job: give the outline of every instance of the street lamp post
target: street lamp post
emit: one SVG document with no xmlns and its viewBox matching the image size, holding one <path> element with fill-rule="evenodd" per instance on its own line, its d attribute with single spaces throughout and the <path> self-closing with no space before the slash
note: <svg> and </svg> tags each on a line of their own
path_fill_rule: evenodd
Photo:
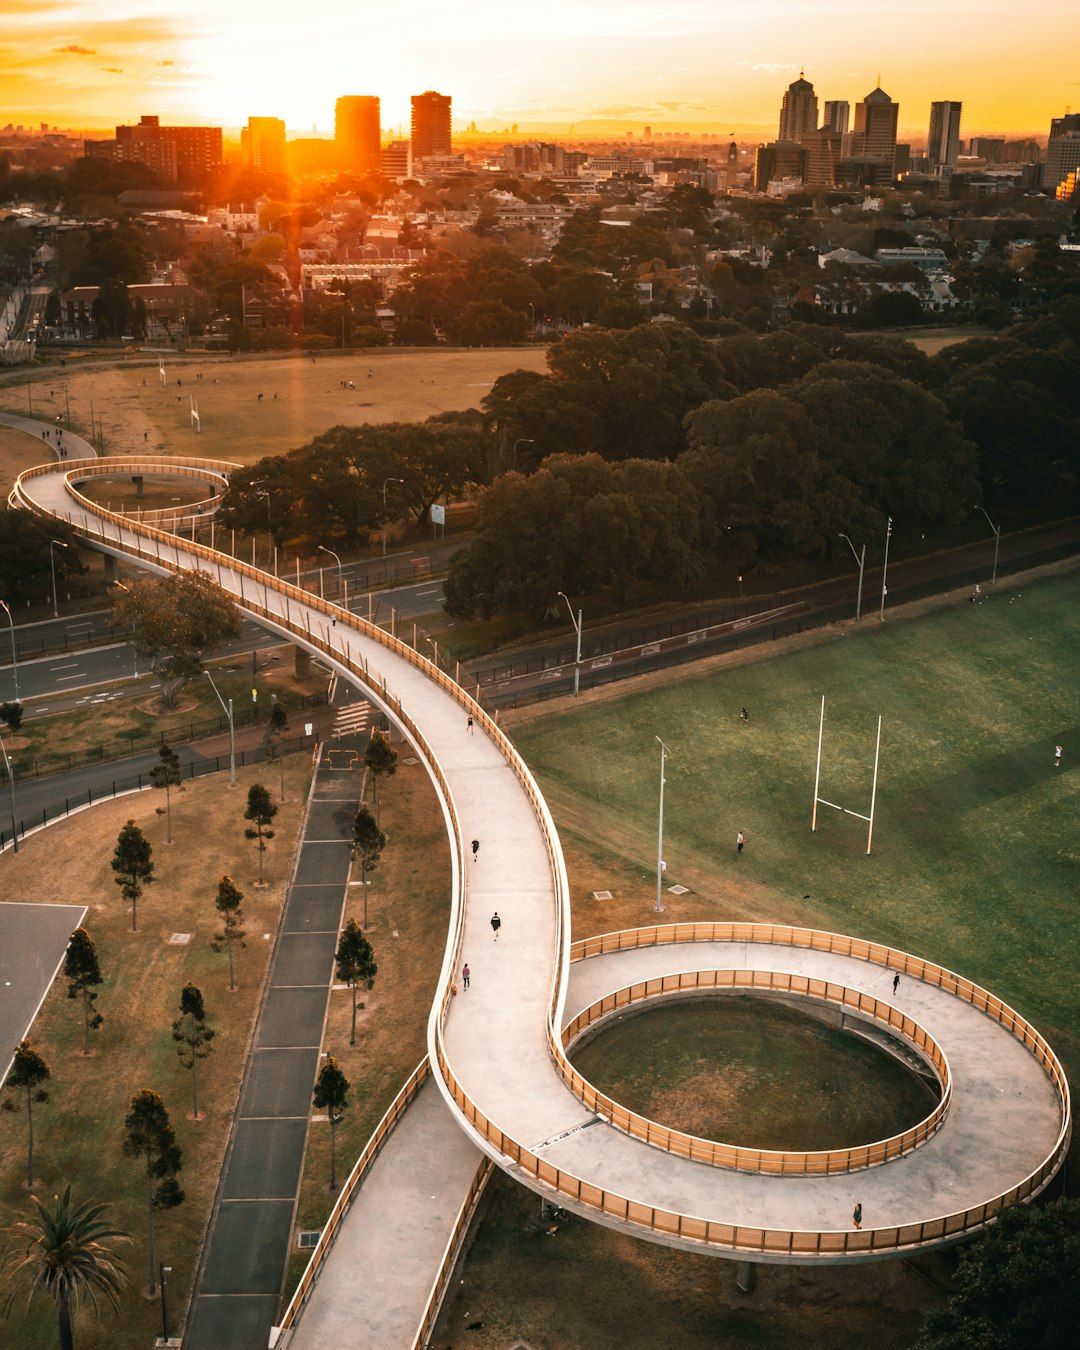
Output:
<svg viewBox="0 0 1080 1350">
<path fill-rule="evenodd" d="M 16 822 L 16 811 L 14 778 L 12 766 L 5 747 L 2 736 L 0 736 L 0 750 L 8 778 L 10 798 L 13 848 L 14 852 L 18 853 L 18 838 Z"/>
<path fill-rule="evenodd" d="M 50 564 L 52 587 L 54 617 L 58 617 L 58 608 L 54 548 L 56 545 L 67 550 L 68 546 L 65 542 L 52 539 L 50 539 Z"/>
<path fill-rule="evenodd" d="M 670 752 L 662 740 L 657 735 L 655 738 L 661 747 L 660 779 L 659 788 L 659 819 L 658 842 L 656 900 L 654 907 L 655 912 L 663 912 L 664 908 L 662 901 L 662 878 L 665 867 L 663 859 L 664 796 L 666 757 Z"/>
<path fill-rule="evenodd" d="M 515 472 L 517 469 L 517 447 L 521 444 L 535 444 L 534 438 L 519 438 L 514 441 L 512 448 L 512 467 Z"/>
<path fill-rule="evenodd" d="M 887 592 L 887 574 L 889 547 L 892 531 L 892 521 L 891 516 L 888 519 L 884 561 L 882 581 L 882 587 L 879 619 L 883 623 L 885 603 Z"/>
<path fill-rule="evenodd" d="M 236 780 L 235 741 L 235 732 L 233 710 L 233 701 L 230 696 L 227 707 L 209 671 L 203 671 L 210 682 L 228 720 L 230 739 L 230 786 L 235 786 Z"/>
<path fill-rule="evenodd" d="M 382 554 L 385 558 L 387 549 L 387 523 L 385 516 L 387 505 L 387 488 L 388 484 L 393 483 L 403 484 L 405 480 L 395 477 L 389 477 L 383 480 L 382 491 L 382 498 L 384 510 L 384 518 L 382 532 Z"/>
<path fill-rule="evenodd" d="M 996 586 L 996 578 L 998 565 L 1000 538 L 1001 530 L 1000 526 L 995 526 L 988 514 L 980 504 L 975 507 L 983 514 L 995 535 L 995 547 L 994 554 L 993 571 L 991 584 Z"/>
<path fill-rule="evenodd" d="M 11 611 L 6 602 L 0 599 L 0 605 L 8 615 L 11 639 L 13 673 L 15 701 L 19 702 L 19 690 L 17 666 L 16 646 L 14 628 L 13 617 Z"/>
<path fill-rule="evenodd" d="M 574 696 L 578 697 L 580 675 L 582 632 L 582 620 L 583 614 L 580 608 L 576 616 L 568 598 L 564 592 L 558 591 L 559 596 L 566 602 L 576 633 L 576 647 L 574 681 Z"/>
<path fill-rule="evenodd" d="M 319 544 L 318 549 L 323 552 L 334 557 L 337 565 L 339 580 L 339 590 L 344 595 L 344 584 L 341 561 L 339 555 L 334 551 Z"/>
<path fill-rule="evenodd" d="M 859 570 L 859 577 L 857 597 L 856 622 L 861 622 L 861 606 L 863 586 L 866 543 L 862 545 L 861 553 L 856 551 L 852 542 L 846 534 L 840 532 L 838 536 L 847 542 L 858 564 Z"/>
</svg>

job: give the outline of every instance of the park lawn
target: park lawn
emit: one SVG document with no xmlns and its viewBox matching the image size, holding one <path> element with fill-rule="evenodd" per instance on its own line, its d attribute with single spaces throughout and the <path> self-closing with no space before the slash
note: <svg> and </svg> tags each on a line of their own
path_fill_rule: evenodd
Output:
<svg viewBox="0 0 1080 1350">
<path fill-rule="evenodd" d="M 367 934 L 379 968 L 372 991 L 358 990 L 357 1044 L 349 1046 L 352 994 L 346 987 L 333 992 L 322 1047 L 335 1057 L 352 1086 L 349 1106 L 337 1136 L 337 1178 L 339 1190 L 354 1162 L 405 1081 L 426 1053 L 426 1026 L 444 950 L 449 920 L 450 861 L 444 820 L 425 770 L 419 763 L 407 764 L 408 747 L 399 746 L 398 769 L 381 787 L 381 825 L 388 842 L 370 884 Z M 338 1192 L 329 1190 L 330 1136 L 328 1124 L 317 1122 L 310 1126 L 296 1229 L 313 1230 L 323 1227 Z M 294 1243 L 286 1278 L 283 1303 L 287 1303 L 310 1255 L 297 1251 Z M 356 866 L 345 916 L 363 923 L 363 893 Z"/>
<path fill-rule="evenodd" d="M 1080 990 L 1074 977 L 1080 954 L 1074 907 L 1080 853 L 1066 828 L 1080 801 L 1080 697 L 1074 677 L 1080 645 L 1080 571 L 1003 584 L 981 604 L 953 603 L 904 618 L 833 628 L 790 649 L 759 648 L 733 662 L 720 658 L 621 697 L 562 701 L 558 712 L 512 714 L 503 720 L 537 777 L 565 839 L 584 840 L 597 865 L 588 889 L 637 890 L 629 907 L 593 902 L 573 914 L 575 935 L 654 919 L 644 900 L 655 888 L 660 735 L 669 747 L 665 791 L 665 886 L 680 882 L 692 889 L 686 897 L 664 892 L 665 920 L 751 918 L 817 926 L 886 942 L 942 963 L 988 986 L 1036 1024 L 1069 1066 L 1080 1053 Z M 821 694 L 827 696 L 820 796 L 863 814 L 869 810 L 877 716 L 883 717 L 879 786 L 872 856 L 866 857 L 866 823 L 821 806 L 816 835 L 809 831 Z M 741 858 L 733 846 L 739 828 L 748 838 Z M 1054 768 L 1054 744 L 1065 746 L 1064 765 Z M 749 726 L 737 716 L 744 703 L 752 710 Z"/>
<path fill-rule="evenodd" d="M 476 407 L 500 374 L 519 369 L 547 371 L 544 348 L 471 350 L 381 350 L 233 357 L 205 354 L 166 358 L 166 385 L 160 383 L 156 357 L 127 359 L 87 369 L 53 367 L 30 375 L 35 415 L 49 421 L 70 409 L 73 427 L 86 436 L 90 431 L 90 402 L 102 422 L 106 454 L 141 452 L 188 455 L 247 463 L 303 445 L 332 426 L 399 421 L 416 422 L 441 412 Z M 26 375 L 19 384 L 0 381 L 0 409 L 27 413 Z M 198 403 L 201 433 L 191 425 L 191 398 Z M 353 380 L 355 389 L 342 389 L 341 381 Z"/>
<path fill-rule="evenodd" d="M 4 896 L 10 900 L 89 904 L 85 925 L 96 945 L 104 979 L 97 1006 L 105 1018 L 90 1058 L 83 1058 L 81 1004 L 68 1001 L 62 977 L 49 993 L 29 1037 L 51 1065 L 50 1101 L 35 1111 L 35 1170 L 38 1194 L 47 1200 L 70 1182 L 75 1200 L 108 1201 L 111 1220 L 134 1235 L 126 1254 L 130 1277 L 120 1316 L 80 1317 L 76 1339 L 83 1350 L 149 1346 L 161 1325 L 158 1303 L 148 1299 L 145 1188 L 139 1165 L 122 1156 L 123 1122 L 132 1094 L 148 1086 L 162 1094 L 183 1153 L 184 1205 L 156 1217 L 157 1259 L 169 1264 L 174 1327 L 188 1299 L 209 1216 L 310 780 L 310 757 L 301 754 L 286 760 L 286 800 L 275 821 L 276 836 L 264 857 L 268 887 L 257 889 L 257 853 L 244 834 L 247 787 L 259 779 L 259 769 L 241 769 L 234 789 L 222 773 L 173 791 L 173 846 L 167 845 L 161 793 L 148 792 L 98 806 L 25 840 L 18 854 L 3 854 Z M 170 1034 L 182 988 L 189 980 L 201 987 L 215 1035 L 211 1055 L 198 1064 L 200 1122 L 191 1120 L 191 1076 L 178 1061 Z M 131 933 L 130 908 L 122 899 L 110 867 L 116 837 L 128 818 L 134 819 L 152 844 L 157 876 L 139 902 L 138 932 Z M 25 1114 L 0 1114 L 0 1211 L 11 1218 L 27 1215 Z M 227 956 L 209 945 L 220 926 L 214 900 L 218 880 L 227 871 L 244 893 L 245 948 L 236 952 L 237 991 L 229 993 Z M 41 1302 L 29 1315 L 20 1303 L 4 1327 L 0 1341 L 27 1349 L 55 1344 L 55 1314 Z M 193 934 L 186 946 L 170 943 L 173 933 Z M 269 784 L 277 801 L 277 769 Z"/>
</svg>

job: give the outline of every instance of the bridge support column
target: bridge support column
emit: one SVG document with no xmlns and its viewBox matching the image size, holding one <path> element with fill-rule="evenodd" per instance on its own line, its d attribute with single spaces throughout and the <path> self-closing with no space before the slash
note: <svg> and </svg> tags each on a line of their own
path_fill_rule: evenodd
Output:
<svg viewBox="0 0 1080 1350">
<path fill-rule="evenodd" d="M 306 649 L 299 646 L 294 646 L 294 673 L 297 678 L 305 678 L 310 674 L 311 662 L 311 654 Z"/>
<path fill-rule="evenodd" d="M 134 475 L 131 480 L 136 490 L 136 497 L 141 499 L 144 495 L 145 481 L 141 475 Z"/>
<path fill-rule="evenodd" d="M 735 1278 L 736 1286 L 741 1293 L 748 1294 L 753 1293 L 756 1287 L 757 1271 L 757 1263 L 750 1261 L 741 1261 L 736 1263 L 736 1269 Z"/>
<path fill-rule="evenodd" d="M 118 560 L 114 555 L 107 554 L 103 554 L 104 562 L 104 573 L 106 584 L 110 585 L 116 582 L 118 574 Z"/>
</svg>

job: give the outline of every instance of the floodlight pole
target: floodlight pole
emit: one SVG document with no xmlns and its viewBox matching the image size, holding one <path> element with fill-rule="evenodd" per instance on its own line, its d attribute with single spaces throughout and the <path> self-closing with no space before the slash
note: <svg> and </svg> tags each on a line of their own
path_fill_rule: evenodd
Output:
<svg viewBox="0 0 1080 1350">
<path fill-rule="evenodd" d="M 993 570 L 991 585 L 996 585 L 1001 530 L 999 526 L 995 526 L 988 514 L 980 504 L 975 507 L 983 514 L 995 535 L 995 544 Z"/>
<path fill-rule="evenodd" d="M 583 611 L 579 609 L 576 616 L 568 598 L 564 592 L 559 590 L 558 594 L 566 602 L 576 633 L 576 647 L 574 681 L 574 696 L 578 697 L 579 691 L 581 658 L 582 626 Z"/>
<path fill-rule="evenodd" d="M 877 740 L 875 752 L 875 760 L 869 822 L 868 828 L 867 857 L 871 852 L 872 838 L 876 799 L 876 794 L 880 749 L 882 716 L 878 717 Z"/>
<path fill-rule="evenodd" d="M 862 547 L 861 554 L 855 550 L 854 546 L 848 535 L 841 533 L 837 536 L 847 541 L 859 567 L 859 577 L 857 599 L 856 620 L 857 624 L 861 622 L 861 606 L 863 586 L 866 543 Z"/>
<path fill-rule="evenodd" d="M 344 591 L 344 584 L 341 561 L 339 556 L 335 551 L 325 547 L 320 544 L 317 549 L 334 557 L 337 565 L 339 580 L 339 590 Z"/>
<path fill-rule="evenodd" d="M 882 623 L 884 619 L 884 613 L 887 590 L 887 574 L 889 547 L 892 531 L 892 521 L 891 516 L 888 519 L 883 570 L 881 598 L 880 613 L 879 618 Z"/>
<path fill-rule="evenodd" d="M 819 734 L 817 752 L 812 819 L 812 832 L 816 832 L 816 823 L 819 795 L 820 769 L 822 749 L 825 696 L 822 694 L 819 727 Z"/>
<path fill-rule="evenodd" d="M 16 645 L 12 612 L 6 602 L 0 599 L 0 606 L 6 613 L 8 617 L 11 637 L 12 658 L 15 702 L 19 702 L 19 690 L 17 666 Z"/>
<path fill-rule="evenodd" d="M 8 778 L 11 809 L 13 852 L 18 853 L 18 835 L 16 821 L 16 813 L 15 790 L 13 769 L 1 735 L 0 737 L 0 749 Z"/>
<path fill-rule="evenodd" d="M 226 706 L 209 671 L 203 671 L 210 682 L 226 716 L 228 721 L 230 737 L 230 786 L 236 786 L 235 735 L 233 708 L 233 701 L 230 697 Z"/>
<path fill-rule="evenodd" d="M 50 551 L 50 563 L 54 617 L 58 617 L 58 610 L 54 546 L 58 546 L 67 549 L 68 545 L 62 541 L 50 539 L 49 545 Z"/>
<path fill-rule="evenodd" d="M 661 747 L 660 778 L 659 787 L 659 817 L 657 871 L 656 900 L 654 907 L 654 911 L 659 913 L 665 911 L 662 902 L 662 879 L 664 868 L 663 851 L 664 805 L 665 770 L 666 757 L 670 752 L 659 736 L 654 736 Z"/>
</svg>

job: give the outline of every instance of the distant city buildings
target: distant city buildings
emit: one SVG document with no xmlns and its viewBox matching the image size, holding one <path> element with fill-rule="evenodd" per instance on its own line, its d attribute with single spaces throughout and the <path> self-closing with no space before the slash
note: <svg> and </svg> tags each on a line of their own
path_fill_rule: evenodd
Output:
<svg viewBox="0 0 1080 1350">
<path fill-rule="evenodd" d="M 799 142 L 805 133 L 817 130 L 818 102 L 813 85 L 800 73 L 799 79 L 791 84 L 783 96 L 779 120 L 778 140 L 782 142 Z"/>
<path fill-rule="evenodd" d="M 380 101 L 378 97 L 369 95 L 351 95 L 338 98 L 335 110 L 335 140 L 340 168 L 348 172 L 366 174 L 379 171 L 381 167 L 381 142 Z"/>
<path fill-rule="evenodd" d="M 1076 174 L 1080 169 L 1080 114 L 1067 114 L 1051 120 L 1043 179 L 1044 188 L 1065 200 L 1072 195 L 1076 187 Z M 1073 175 L 1071 183 L 1067 181 Z"/>
<path fill-rule="evenodd" d="M 849 131 L 850 103 L 845 100 L 831 100 L 824 103 L 823 127 L 843 135 Z"/>
<path fill-rule="evenodd" d="M 862 102 L 856 104 L 854 126 L 851 136 L 851 152 L 853 156 L 877 159 L 887 163 L 888 175 L 892 175 L 896 150 L 899 107 L 879 85 L 866 96 Z"/>
</svg>

